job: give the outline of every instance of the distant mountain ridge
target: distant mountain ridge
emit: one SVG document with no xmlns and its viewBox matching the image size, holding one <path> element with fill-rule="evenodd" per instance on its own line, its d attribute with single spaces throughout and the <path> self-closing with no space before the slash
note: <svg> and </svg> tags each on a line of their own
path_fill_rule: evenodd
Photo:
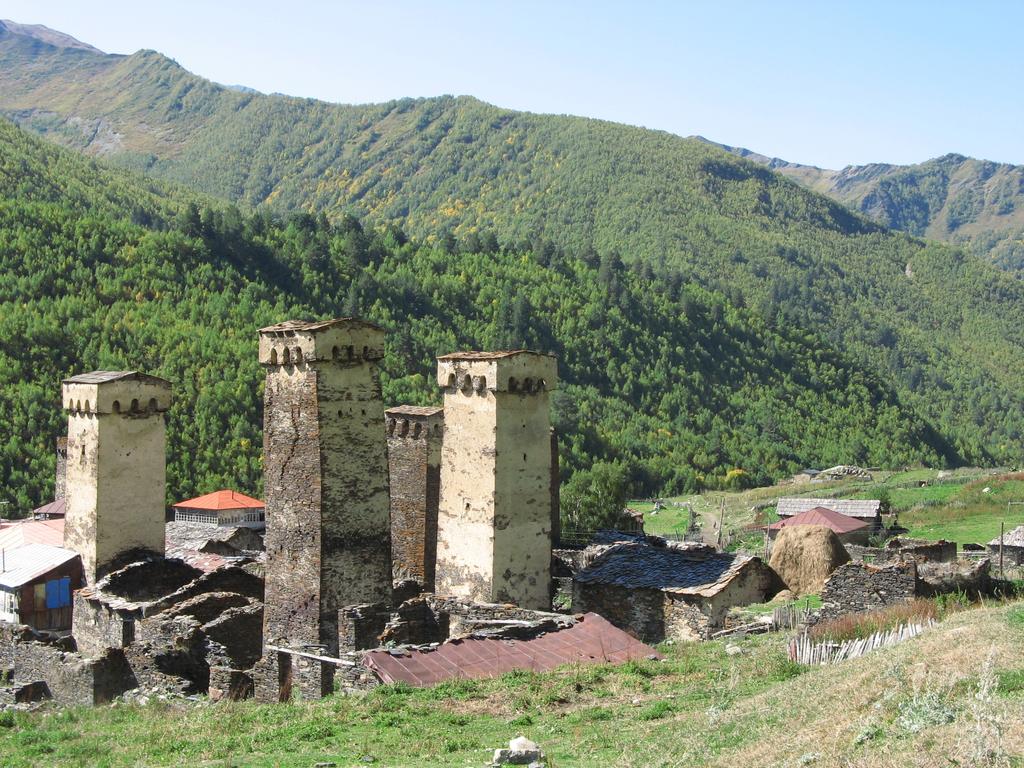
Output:
<svg viewBox="0 0 1024 768">
<path fill-rule="evenodd" d="M 506 110 L 469 97 L 402 99 L 382 104 L 336 105 L 309 99 L 239 92 L 198 77 L 154 50 L 117 57 L 43 43 L 10 32 L 0 37 L 0 111 L 24 128 L 93 155 L 237 204 L 243 211 L 298 219 L 297 227 L 344 222 L 352 214 L 377 233 L 399 230 L 419 246 L 441 245 L 445 253 L 488 253 L 495 242 L 548 263 L 561 252 L 595 269 L 604 304 L 643 318 L 648 310 L 642 289 L 623 300 L 622 270 L 646 285 L 693 285 L 724 295 L 733 307 L 834 349 L 892 386 L 897 401 L 941 433 L 955 455 L 971 462 L 1016 462 L 1024 453 L 1024 302 L 1024 282 L 963 251 L 894 231 L 775 170 L 699 140 L 598 120 Z M 635 367 L 610 344 L 601 360 L 587 360 L 588 372 L 622 387 L 624 402 L 636 407 L 639 386 L 662 388 L 666 410 L 677 393 L 698 385 L 691 371 L 729 357 L 721 323 L 711 318 L 707 348 L 660 350 Z M 506 292 L 481 283 L 479 271 L 467 270 L 457 279 L 478 289 L 472 301 L 499 302 Z M 541 324 L 563 301 L 558 296 L 520 313 L 526 327 Z M 606 321 L 597 310 L 575 316 L 565 334 L 574 339 Z M 316 264 L 330 261 L 317 245 L 300 253 L 311 282 L 318 284 Z M 429 270 L 408 273 L 409 300 L 433 281 Z M 318 288 L 331 297 L 358 291 L 358 285 L 328 279 Z M 703 434 L 714 408 L 680 411 Z M 865 448 L 853 434 L 841 460 L 857 463 Z M 778 425 L 769 416 L 746 428 L 773 435 Z M 762 364 L 784 370 L 792 363 L 780 352 Z M 656 452 L 658 429 L 634 442 Z M 451 326 L 475 307 L 451 306 Z M 828 378 L 812 371 L 806 376 L 813 392 Z M 904 431 L 895 423 L 871 439 Z"/>
<path fill-rule="evenodd" d="M 736 155 L 768 167 L 816 191 L 829 196 L 888 227 L 917 236 L 964 245 L 978 255 L 989 258 L 1001 266 L 1017 270 L 1024 268 L 1024 167 L 976 159 L 953 153 L 913 165 L 896 165 L 879 163 L 828 170 L 763 155 L 745 148 L 734 147 L 696 137 Z"/>
<path fill-rule="evenodd" d="M 57 47 L 83 50 L 99 54 L 104 54 L 101 50 L 78 40 L 71 36 L 42 25 L 31 25 L 21 24 L 3 18 L 0 22 L 0 35 L 5 31 L 12 34 L 37 40 L 42 43 Z"/>
</svg>

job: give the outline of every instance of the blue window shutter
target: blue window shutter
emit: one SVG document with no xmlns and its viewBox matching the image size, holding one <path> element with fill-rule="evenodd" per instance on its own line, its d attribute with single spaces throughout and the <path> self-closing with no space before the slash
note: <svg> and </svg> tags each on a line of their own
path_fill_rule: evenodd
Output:
<svg viewBox="0 0 1024 768">
<path fill-rule="evenodd" d="M 70 577 L 62 577 L 59 582 L 59 607 L 65 607 L 71 605 L 70 586 Z"/>
<path fill-rule="evenodd" d="M 47 609 L 53 609 L 59 607 L 59 580 L 50 580 L 45 583 L 46 606 Z"/>
</svg>

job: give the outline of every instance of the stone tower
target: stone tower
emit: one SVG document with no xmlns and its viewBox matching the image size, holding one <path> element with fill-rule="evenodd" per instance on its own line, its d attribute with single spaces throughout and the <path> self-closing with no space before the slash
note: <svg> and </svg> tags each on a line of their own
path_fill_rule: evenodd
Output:
<svg viewBox="0 0 1024 768">
<path fill-rule="evenodd" d="M 425 591 L 433 591 L 435 576 L 441 453 L 443 426 L 443 408 L 432 407 L 399 406 L 385 411 L 389 469 L 392 559 L 395 579 L 411 579 L 420 584 Z"/>
<path fill-rule="evenodd" d="M 64 546 L 81 554 L 86 580 L 90 585 L 121 563 L 121 556 L 138 549 L 163 555 L 165 543 L 165 414 L 171 405 L 171 386 L 168 381 L 138 372 L 97 371 L 68 378 L 62 385 L 62 405 L 68 413 Z"/>
<path fill-rule="evenodd" d="M 555 357 L 523 350 L 502 352 L 462 352 L 438 358 L 438 383 L 444 390 L 444 439 L 442 449 L 436 592 L 488 602 L 512 602 L 529 609 L 549 609 L 552 512 L 551 472 L 552 468 L 549 395 L 558 382 Z"/>
<path fill-rule="evenodd" d="M 286 649 L 319 648 L 320 655 L 335 656 L 339 653 L 339 619 L 344 623 L 343 609 L 359 604 L 389 605 L 392 590 L 387 456 L 382 427 L 384 420 L 378 365 L 383 355 L 384 330 L 369 323 L 347 318 L 320 322 L 288 321 L 260 330 L 259 358 L 266 371 L 264 427 L 264 469 L 266 504 L 266 542 L 264 644 Z M 333 668 L 300 661 L 303 657 L 264 653 L 263 682 L 257 681 L 258 694 L 262 699 L 288 698 L 293 682 L 307 698 L 330 693 Z"/>
</svg>

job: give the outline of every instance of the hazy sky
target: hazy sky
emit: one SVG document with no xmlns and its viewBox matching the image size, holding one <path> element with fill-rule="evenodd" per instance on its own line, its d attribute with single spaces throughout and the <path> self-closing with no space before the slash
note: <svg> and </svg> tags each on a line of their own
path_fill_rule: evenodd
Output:
<svg viewBox="0 0 1024 768">
<path fill-rule="evenodd" d="M 650 2 L 412 2 L 249 2 L 25 0 L 0 0 L 0 17 L 53 27 L 109 52 L 129 53 L 141 48 L 157 49 L 197 74 L 219 82 L 346 103 L 383 101 L 400 97 L 468 94 L 507 108 L 598 117 L 687 135 L 695 134 L 795 161 L 833 167 L 877 161 L 908 163 L 952 152 L 1024 164 L 1024 45 L 1024 2 L 874 2 L 870 1 Z"/>
</svg>

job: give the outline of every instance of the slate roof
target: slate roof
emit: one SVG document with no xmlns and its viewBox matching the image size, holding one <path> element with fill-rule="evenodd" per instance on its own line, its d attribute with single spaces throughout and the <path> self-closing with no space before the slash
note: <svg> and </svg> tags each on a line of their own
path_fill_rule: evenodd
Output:
<svg viewBox="0 0 1024 768">
<path fill-rule="evenodd" d="M 673 593 L 711 597 L 726 587 L 736 575 L 756 558 L 718 551 L 704 545 L 682 546 L 673 544 L 661 546 L 635 542 L 622 542 L 597 551 L 596 557 L 574 577 L 576 581 L 586 584 L 603 584 L 630 589 L 656 589 Z"/>
<path fill-rule="evenodd" d="M 401 405 L 384 410 L 385 414 L 390 416 L 421 417 L 431 417 L 443 415 L 443 407 L 425 407 L 409 405 Z"/>
<path fill-rule="evenodd" d="M 1012 530 L 1005 533 L 1003 539 L 1003 546 L 1024 547 L 1024 525 L 1016 527 Z M 1000 539 L 997 537 L 989 542 L 988 546 L 998 548 L 1000 545 Z"/>
<path fill-rule="evenodd" d="M 323 330 L 339 325 L 346 325 L 379 330 L 383 330 L 380 326 L 366 321 L 351 317 L 339 318 L 319 321 L 289 320 L 259 329 L 259 333 L 271 333 L 288 334 L 296 332 L 315 332 Z"/>
<path fill-rule="evenodd" d="M 211 543 L 220 543 L 235 549 L 240 553 L 244 551 L 258 551 L 262 549 L 262 539 L 256 531 L 247 527 L 223 526 L 215 524 L 171 521 L 165 525 L 165 540 L 167 549 L 178 549 L 193 550 L 197 552 L 207 552 Z"/>
<path fill-rule="evenodd" d="M 80 556 L 74 551 L 60 547 L 43 544 L 29 544 L 10 550 L 4 550 L 2 560 L 3 569 L 0 573 L 0 587 L 15 589 L 25 585 L 72 560 L 76 559 Z"/>
<path fill-rule="evenodd" d="M 437 360 L 484 360 L 501 359 L 514 356 L 521 354 L 542 354 L 540 353 L 533 353 L 525 349 L 519 349 L 515 350 L 483 351 L 466 351 L 456 352 L 438 356 Z"/>
<path fill-rule="evenodd" d="M 776 530 L 795 525 L 816 525 L 828 527 L 836 533 L 841 534 L 849 533 L 871 527 L 867 523 L 855 517 L 842 514 L 824 507 L 814 507 L 813 509 L 797 514 L 774 523 L 768 526 L 769 530 Z"/>
<path fill-rule="evenodd" d="M 41 520 L 28 519 L 6 523 L 0 527 L 0 549 L 10 550 L 32 544 L 42 544 L 58 547 L 63 545 L 63 537 L 64 521 L 62 517 L 57 519 Z"/>
<path fill-rule="evenodd" d="M 249 509 L 262 509 L 266 507 L 264 502 L 233 490 L 221 490 L 178 503 L 172 506 L 178 508 L 183 508 L 215 511 L 220 510 Z"/>
<path fill-rule="evenodd" d="M 64 384 L 100 384 L 129 379 L 154 384 L 170 386 L 170 382 L 161 378 L 136 371 L 93 371 L 93 372 L 76 375 L 64 380 Z"/>
<path fill-rule="evenodd" d="M 861 518 L 876 518 L 880 513 L 880 500 L 829 499 L 819 498 L 798 498 L 791 497 L 778 499 L 777 514 L 781 517 L 790 517 L 808 511 L 817 507 L 822 507 L 850 517 Z"/>
<path fill-rule="evenodd" d="M 569 663 L 618 663 L 651 657 L 661 658 L 654 649 L 640 642 L 595 613 L 586 613 L 573 626 L 526 639 L 468 638 L 446 642 L 434 648 L 371 651 L 363 657 L 363 664 L 370 669 L 386 684 L 401 681 L 417 687 L 428 686 L 453 678 L 490 678 L 515 670 L 545 671 Z"/>
</svg>

